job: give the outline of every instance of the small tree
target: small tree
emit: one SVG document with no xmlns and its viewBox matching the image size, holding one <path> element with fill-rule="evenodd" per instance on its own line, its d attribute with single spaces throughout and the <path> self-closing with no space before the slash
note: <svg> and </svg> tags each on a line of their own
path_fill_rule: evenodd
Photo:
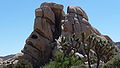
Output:
<svg viewBox="0 0 120 68">
<path fill-rule="evenodd" d="M 85 52 L 87 56 L 87 60 L 88 62 L 89 68 L 91 68 L 90 53 L 90 51 L 94 46 L 94 42 L 95 44 L 94 40 L 95 40 L 94 34 L 89 36 L 85 39 L 84 37 L 85 33 L 83 33 L 82 36 L 83 37 L 82 40 L 84 47 Z"/>
<path fill-rule="evenodd" d="M 89 68 L 91 68 L 90 64 L 89 53 L 91 49 L 95 52 L 95 55 L 97 59 L 97 64 L 96 68 L 99 68 L 100 60 L 104 61 L 108 61 L 113 54 L 115 46 L 114 48 L 114 45 L 107 40 L 100 36 L 93 34 L 89 36 L 88 37 L 85 41 L 86 41 L 85 51 L 87 55 L 88 59 Z"/>
<path fill-rule="evenodd" d="M 70 37 L 71 36 L 66 37 L 62 36 L 60 44 L 61 48 L 59 49 L 62 50 L 66 57 L 67 56 L 71 56 L 75 55 L 76 52 L 79 52 L 81 44 L 81 40 L 75 35 L 73 35 Z"/>
<path fill-rule="evenodd" d="M 60 52 L 56 52 L 54 55 L 55 57 L 54 61 L 52 61 L 48 64 L 43 67 L 44 68 L 70 68 L 71 66 L 75 66 L 84 64 L 84 62 L 80 60 L 78 60 L 78 58 L 74 56 L 64 56 L 64 53 Z"/>
</svg>

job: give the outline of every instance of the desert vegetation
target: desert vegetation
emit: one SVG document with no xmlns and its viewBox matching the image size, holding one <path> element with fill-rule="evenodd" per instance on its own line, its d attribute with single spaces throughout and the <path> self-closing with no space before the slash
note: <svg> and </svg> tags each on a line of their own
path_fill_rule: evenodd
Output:
<svg viewBox="0 0 120 68">
<path fill-rule="evenodd" d="M 116 54 L 115 48 L 113 43 L 111 43 L 107 40 L 103 38 L 102 37 L 95 34 L 93 34 L 89 35 L 86 39 L 85 37 L 85 33 L 81 33 L 81 37 L 83 38 L 79 38 L 74 34 L 71 36 L 65 36 L 67 37 L 63 36 L 61 37 L 61 41 L 59 42 L 59 46 L 57 50 L 56 52 L 55 50 L 55 52 L 50 60 L 50 62 L 40 67 L 41 68 L 119 68 L 120 66 L 120 57 L 119 53 Z M 15 65 L 14 63 L 13 68 L 33 68 L 32 64 L 25 60 L 19 60 Z M 7 68 L 4 64 L 3 67 L 3 68 Z"/>
<path fill-rule="evenodd" d="M 85 33 L 82 33 L 82 38 L 79 38 L 75 35 L 70 36 L 72 37 L 62 37 L 61 39 L 59 51 L 56 53 L 55 54 L 55 59 L 48 64 L 44 66 L 46 67 L 43 68 L 83 68 L 81 67 L 86 68 L 107 68 L 109 66 L 112 68 L 116 68 L 118 66 L 113 64 L 115 63 L 116 61 L 119 65 L 120 62 L 117 61 L 120 61 L 116 59 L 120 59 L 115 57 L 114 59 L 110 59 L 113 58 L 115 55 L 115 48 L 113 43 L 111 43 L 107 40 L 101 37 L 96 35 L 97 34 L 92 34 L 86 38 L 84 38 Z M 117 66 L 115 67 L 111 67 L 113 66 Z M 118 57 L 120 55 L 116 56 Z M 111 64 L 112 66 L 110 66 Z"/>
</svg>

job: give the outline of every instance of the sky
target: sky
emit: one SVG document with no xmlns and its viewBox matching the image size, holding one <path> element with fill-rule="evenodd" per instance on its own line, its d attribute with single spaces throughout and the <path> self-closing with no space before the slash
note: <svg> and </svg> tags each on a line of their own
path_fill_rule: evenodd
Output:
<svg viewBox="0 0 120 68">
<path fill-rule="evenodd" d="M 39 8 L 40 4 L 44 2 L 53 2 L 58 3 L 64 5 L 64 10 L 66 13 L 67 7 L 67 6 L 71 5 L 72 6 L 80 6 L 87 14 L 88 15 L 90 24 L 96 28 L 103 34 L 107 35 L 112 38 L 112 40 L 116 42 L 119 41 L 120 41 L 120 6 L 120 0 L 0 0 L 0 56 L 3 56 L 11 54 L 19 53 L 23 49 L 25 42 L 25 41 L 30 34 L 33 30 L 34 21 L 35 17 L 35 9 L 38 8 Z"/>
</svg>

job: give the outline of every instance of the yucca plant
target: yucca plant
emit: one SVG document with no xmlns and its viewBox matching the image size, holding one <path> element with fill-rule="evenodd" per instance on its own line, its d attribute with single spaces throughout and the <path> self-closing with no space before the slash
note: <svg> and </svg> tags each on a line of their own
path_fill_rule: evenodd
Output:
<svg viewBox="0 0 120 68">
<path fill-rule="evenodd" d="M 79 52 L 81 45 L 81 40 L 75 35 L 71 35 L 73 36 L 68 37 L 70 36 L 66 37 L 62 36 L 60 44 L 61 48 L 60 49 L 62 50 L 66 57 L 67 56 L 72 56 L 77 52 Z"/>
<path fill-rule="evenodd" d="M 88 60 L 88 62 L 89 68 L 91 68 L 90 58 L 89 54 L 90 50 L 93 50 L 95 53 L 95 55 L 97 59 L 96 62 L 97 60 L 96 64 L 97 62 L 96 68 L 99 68 L 100 60 L 104 61 L 104 62 L 109 60 L 112 55 L 113 55 L 114 49 L 114 45 L 107 40 L 102 37 L 95 34 L 93 34 L 89 36 L 88 37 L 85 41 L 86 42 L 85 46 L 85 50 Z"/>
</svg>

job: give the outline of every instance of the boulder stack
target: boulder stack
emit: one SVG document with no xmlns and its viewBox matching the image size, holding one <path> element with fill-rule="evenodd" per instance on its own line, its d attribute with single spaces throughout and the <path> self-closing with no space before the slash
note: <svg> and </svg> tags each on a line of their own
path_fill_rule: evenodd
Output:
<svg viewBox="0 0 120 68">
<path fill-rule="evenodd" d="M 63 9 L 63 5 L 58 4 L 54 3 L 50 3 L 46 2 L 42 4 L 41 5 L 39 9 L 38 7 L 35 11 L 35 16 L 34 29 L 30 36 L 27 38 L 25 46 L 23 50 L 21 51 L 25 54 L 23 55 L 24 59 L 25 59 L 29 60 L 32 64 L 39 65 L 43 65 L 43 64 L 48 62 L 51 57 L 52 53 L 52 51 L 54 48 L 55 42 L 56 44 L 55 39 L 58 39 L 61 34 L 61 19 L 62 19 L 64 15 L 63 16 L 64 12 Z"/>
<path fill-rule="evenodd" d="M 98 30 L 91 26 L 91 23 L 90 25 L 88 17 L 87 15 L 83 9 L 82 9 L 78 6 L 68 6 L 67 13 L 66 15 L 63 10 L 63 5 L 58 4 L 50 2 L 44 2 L 46 3 L 42 3 L 40 7 L 35 10 L 35 16 L 34 29 L 33 31 L 28 38 L 27 37 L 26 43 L 22 51 L 23 55 L 22 58 L 26 59 L 32 63 L 33 65 L 38 66 L 42 65 L 48 62 L 51 57 L 56 45 L 56 40 L 62 35 L 67 36 L 71 36 L 73 34 L 77 35 L 80 39 L 81 37 L 81 33 L 83 32 L 85 33 L 85 37 L 89 36 L 89 35 L 94 33 L 107 39 L 112 41 L 109 37 L 101 34 Z"/>
</svg>

